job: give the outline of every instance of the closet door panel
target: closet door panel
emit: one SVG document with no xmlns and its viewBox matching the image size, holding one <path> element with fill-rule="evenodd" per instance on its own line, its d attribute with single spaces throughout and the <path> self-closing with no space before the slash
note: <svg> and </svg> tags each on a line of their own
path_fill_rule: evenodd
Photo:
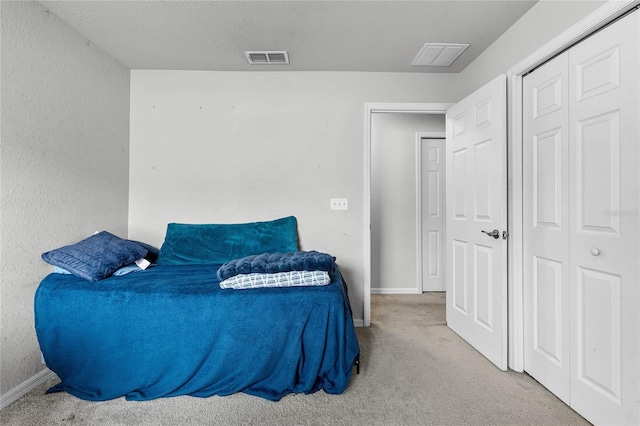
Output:
<svg viewBox="0 0 640 426">
<path fill-rule="evenodd" d="M 621 357 L 621 325 L 620 320 L 621 302 L 620 297 L 621 281 L 619 276 L 579 267 L 577 273 L 576 304 L 577 308 L 576 316 L 580 318 L 577 324 L 577 340 L 576 363 L 577 379 L 596 392 L 618 403 L 621 399 L 621 366 L 619 361 Z"/>
<path fill-rule="evenodd" d="M 569 116 L 570 130 L 571 240 L 571 304 L 572 366 L 571 406 L 594 424 L 638 424 L 639 333 L 640 329 L 639 300 L 640 207 L 639 192 L 640 123 L 639 92 L 640 12 L 636 11 L 578 44 L 569 51 L 569 78 L 571 82 Z"/>
<path fill-rule="evenodd" d="M 620 176 L 620 110 L 613 111 L 587 118 L 576 123 L 575 148 L 576 182 L 576 190 L 577 226 L 580 233 L 615 234 L 620 233 L 619 224 L 619 215 L 611 214 L 620 210 L 621 195 Z"/>
<path fill-rule="evenodd" d="M 524 290 L 525 336 L 524 369 L 566 403 L 570 402 L 569 270 L 569 241 L 568 126 L 568 54 L 564 52 L 523 79 L 523 144 L 524 166 L 523 170 L 524 234 Z"/>
</svg>

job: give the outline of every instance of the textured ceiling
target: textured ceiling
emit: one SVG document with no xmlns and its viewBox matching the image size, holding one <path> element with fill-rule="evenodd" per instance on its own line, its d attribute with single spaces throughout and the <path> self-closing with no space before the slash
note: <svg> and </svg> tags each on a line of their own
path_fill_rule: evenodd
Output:
<svg viewBox="0 0 640 426">
<path fill-rule="evenodd" d="M 43 5 L 130 69 L 153 69 L 247 71 L 254 70 L 305 71 L 437 72 L 459 72 L 532 7 L 535 1 L 515 0 L 491 1 L 426 0 L 418 1 L 262 1 L 41 1 Z M 472 44 L 451 67 L 414 67 L 410 64 L 425 42 Z M 288 50 L 291 61 L 290 65 L 249 65 L 244 54 L 248 50 Z"/>
</svg>

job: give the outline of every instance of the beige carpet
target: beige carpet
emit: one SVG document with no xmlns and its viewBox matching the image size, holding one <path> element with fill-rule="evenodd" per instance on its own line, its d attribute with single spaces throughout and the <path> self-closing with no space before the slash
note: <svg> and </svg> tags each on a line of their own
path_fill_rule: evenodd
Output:
<svg viewBox="0 0 640 426">
<path fill-rule="evenodd" d="M 0 412 L 0 423 L 10 425 L 310 425 L 586 425 L 586 421 L 526 374 L 500 371 L 445 326 L 444 293 L 432 293 L 421 295 L 372 295 L 372 327 L 357 329 L 362 352 L 360 375 L 353 375 L 349 388 L 341 395 L 328 395 L 321 391 L 312 395 L 289 395 L 277 403 L 242 394 L 202 399 L 186 396 L 143 402 L 128 402 L 123 399 L 103 402 L 86 402 L 64 393 L 45 395 L 44 391 L 56 381 L 48 383 L 33 391 Z"/>
</svg>

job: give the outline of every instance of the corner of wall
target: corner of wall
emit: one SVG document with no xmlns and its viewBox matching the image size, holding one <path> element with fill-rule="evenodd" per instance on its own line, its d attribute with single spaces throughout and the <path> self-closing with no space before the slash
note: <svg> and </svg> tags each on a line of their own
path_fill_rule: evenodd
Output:
<svg viewBox="0 0 640 426">
<path fill-rule="evenodd" d="M 40 253 L 78 240 L 98 230 L 107 229 L 120 234 L 127 234 L 128 173 L 129 169 L 129 70 L 94 45 L 88 45 L 84 37 L 37 2 L 1 2 L 1 108 L 2 144 L 0 148 L 0 200 L 2 215 L 0 226 L 1 239 L 0 334 L 2 338 L 0 364 L 0 394 L 11 393 L 24 382 L 43 372 L 34 327 L 33 298 L 39 282 L 51 269 L 40 258 Z"/>
</svg>

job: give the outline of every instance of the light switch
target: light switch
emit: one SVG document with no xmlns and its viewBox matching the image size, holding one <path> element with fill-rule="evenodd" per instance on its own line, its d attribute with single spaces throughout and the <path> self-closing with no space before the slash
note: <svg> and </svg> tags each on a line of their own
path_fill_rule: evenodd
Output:
<svg viewBox="0 0 640 426">
<path fill-rule="evenodd" d="M 331 210 L 348 210 L 348 199 L 346 198 L 331 198 L 330 201 L 330 206 Z"/>
</svg>

